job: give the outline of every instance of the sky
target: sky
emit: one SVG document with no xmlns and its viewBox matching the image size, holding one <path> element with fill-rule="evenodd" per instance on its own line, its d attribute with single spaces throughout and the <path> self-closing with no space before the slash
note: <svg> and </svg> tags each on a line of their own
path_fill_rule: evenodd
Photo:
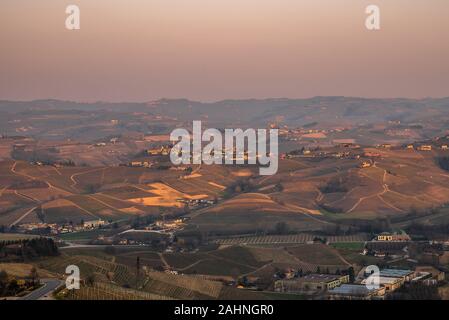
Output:
<svg viewBox="0 0 449 320">
<path fill-rule="evenodd" d="M 165 0 L 0 0 L 0 100 L 27 100 L 51 98 L 80 101 L 147 101 L 163 98 L 184 98 L 203 101 L 255 98 L 303 98 L 315 96 L 407 97 L 414 98 L 449 96 L 449 0 Z M 381 12 L 381 31 L 370 31 L 365 28 L 365 8 L 371 4 L 379 5 Z M 71 4 L 79 5 L 81 13 L 81 30 L 70 30 L 65 29 L 66 7 Z"/>
</svg>

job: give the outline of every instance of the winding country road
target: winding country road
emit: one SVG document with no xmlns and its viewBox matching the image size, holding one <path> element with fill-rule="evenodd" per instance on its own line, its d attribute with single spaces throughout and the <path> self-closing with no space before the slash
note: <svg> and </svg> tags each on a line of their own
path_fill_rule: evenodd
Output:
<svg viewBox="0 0 449 320">
<path fill-rule="evenodd" d="M 74 178 L 88 173 L 99 171 L 101 170 L 105 170 L 105 168 L 96 168 L 94 169 L 93 169 L 77 173 L 73 174 L 70 177 L 70 181 L 71 179 L 72 183 L 71 187 L 76 189 L 76 187 L 75 187 L 78 183 L 76 179 Z"/>
<path fill-rule="evenodd" d="M 26 296 L 21 298 L 20 300 L 38 300 L 47 297 L 59 287 L 59 286 L 63 284 L 63 281 L 55 279 L 41 279 L 44 284 L 44 285 L 38 289 L 35 290 Z"/>
<path fill-rule="evenodd" d="M 34 207 L 32 208 L 25 213 L 15 221 L 9 225 L 10 228 L 15 225 L 17 224 L 30 214 L 35 210 L 38 208 L 36 207 Z"/>
<path fill-rule="evenodd" d="M 16 167 L 18 163 L 16 160 L 10 169 L 11 172 L 16 175 L 22 176 L 34 181 L 37 180 L 38 180 L 42 181 L 48 185 L 48 188 L 52 188 L 61 192 L 65 193 L 69 195 L 72 195 L 73 193 L 55 186 L 50 183 L 49 181 L 36 177 L 30 175 L 22 172 L 16 171 Z"/>
</svg>

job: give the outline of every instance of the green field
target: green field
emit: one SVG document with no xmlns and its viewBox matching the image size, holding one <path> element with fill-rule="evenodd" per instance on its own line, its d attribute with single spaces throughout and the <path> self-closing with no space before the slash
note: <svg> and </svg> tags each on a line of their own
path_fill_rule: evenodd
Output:
<svg viewBox="0 0 449 320">
<path fill-rule="evenodd" d="M 362 251 L 365 245 L 365 243 L 363 242 L 340 242 L 338 243 L 331 243 L 331 246 L 336 249 L 359 250 L 360 251 Z"/>
<path fill-rule="evenodd" d="M 97 237 L 106 233 L 108 231 L 99 229 L 85 231 L 69 233 L 62 234 L 59 236 L 61 240 L 71 241 L 86 240 L 91 240 Z"/>
<path fill-rule="evenodd" d="M 23 240 L 37 238 L 39 237 L 35 235 L 21 234 L 14 234 L 4 233 L 0 233 L 0 241 L 12 241 Z"/>
</svg>

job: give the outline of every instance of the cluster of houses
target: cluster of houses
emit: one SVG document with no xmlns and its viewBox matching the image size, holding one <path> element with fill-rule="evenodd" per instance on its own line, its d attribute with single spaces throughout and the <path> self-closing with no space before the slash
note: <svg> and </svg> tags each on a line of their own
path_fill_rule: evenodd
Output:
<svg viewBox="0 0 449 320">
<path fill-rule="evenodd" d="M 191 208 L 195 208 L 204 207 L 210 206 L 215 204 L 215 202 L 214 200 L 206 199 L 178 199 L 175 201 L 183 203 Z"/>
<path fill-rule="evenodd" d="M 409 235 L 402 230 L 392 233 L 388 232 L 384 232 L 376 236 L 377 237 L 373 240 L 375 241 L 379 241 L 400 242 L 404 242 L 411 241 L 411 239 Z"/>
<path fill-rule="evenodd" d="M 345 299 L 384 299 L 397 290 L 403 287 L 418 284 L 425 286 L 436 286 L 445 280 L 445 274 L 441 266 L 449 265 L 449 243 L 423 242 L 412 242 L 410 236 L 401 230 L 379 234 L 373 239 L 366 243 L 362 254 L 368 254 L 387 258 L 392 262 L 396 258 L 406 262 L 407 268 L 391 268 L 377 269 L 378 273 L 372 273 L 370 268 L 365 268 L 356 276 L 351 279 L 347 273 L 330 274 L 329 271 L 322 273 L 315 273 L 303 275 L 302 272 L 286 272 L 274 282 L 274 291 L 278 292 L 302 294 L 308 296 L 334 300 Z"/>
<path fill-rule="evenodd" d="M 279 292 L 297 293 L 310 294 L 316 294 L 321 292 L 325 292 L 332 289 L 340 286 L 343 284 L 349 283 L 350 280 L 349 275 L 342 275 L 320 274 L 308 274 L 302 277 L 287 279 L 283 279 L 275 281 L 274 286 L 274 291 Z"/>
<path fill-rule="evenodd" d="M 39 230 L 48 230 L 50 234 L 56 235 L 90 230 L 97 229 L 109 223 L 106 222 L 106 221 L 99 219 L 98 220 L 86 221 L 81 222 L 83 223 L 77 224 L 70 223 L 66 224 L 46 223 L 40 222 L 42 223 L 34 223 L 22 224 L 18 226 L 18 231 L 26 233 L 33 233 Z"/>
<path fill-rule="evenodd" d="M 98 142 L 92 145 L 95 147 L 103 147 L 107 146 L 107 144 L 108 142 L 99 141 L 101 142 Z M 114 137 L 110 139 L 109 138 L 109 143 L 114 144 L 116 144 L 119 140 L 119 138 L 118 137 Z"/>
<path fill-rule="evenodd" d="M 325 137 L 330 134 L 335 133 L 339 133 L 349 130 L 346 128 L 320 129 L 316 129 L 302 128 L 290 129 L 286 127 L 282 128 L 279 128 L 279 135 L 283 140 L 288 141 L 298 141 L 302 139 L 308 135 L 315 135 L 318 137 Z M 273 128 L 279 127 L 275 124 L 271 124 L 270 127 Z"/>
<path fill-rule="evenodd" d="M 145 152 L 147 155 L 154 156 L 168 156 L 170 153 L 172 147 L 169 145 L 164 145 L 157 148 L 154 148 L 145 150 Z"/>
<path fill-rule="evenodd" d="M 27 145 L 25 144 L 17 143 L 19 144 L 14 144 L 13 146 L 13 150 L 16 151 L 22 151 L 22 152 L 26 151 Z"/>
<path fill-rule="evenodd" d="M 174 233 L 172 232 L 178 231 L 184 228 L 185 224 L 185 218 L 178 218 L 180 219 L 166 220 L 159 220 L 147 227 L 146 230 L 150 230 L 159 231 L 167 233 Z"/>
<path fill-rule="evenodd" d="M 325 158 L 346 159 L 360 159 L 361 155 L 350 151 L 337 151 L 333 152 L 329 151 L 315 151 L 308 149 L 303 149 L 300 153 L 294 152 L 283 154 L 281 154 L 281 159 L 305 158 Z"/>
<path fill-rule="evenodd" d="M 373 239 L 365 244 L 365 246 L 361 254 L 366 255 L 374 256 L 379 258 L 392 259 L 405 258 L 409 258 L 408 246 L 411 240 L 410 236 L 402 230 L 394 232 L 384 232 L 379 234 Z"/>
<path fill-rule="evenodd" d="M 52 166 L 56 168 L 61 168 L 65 166 L 74 166 L 74 162 L 70 160 L 66 160 L 68 161 L 50 162 L 45 162 L 45 163 L 41 161 L 32 161 L 31 160 L 30 165 L 39 166 Z"/>
<path fill-rule="evenodd" d="M 408 144 L 402 147 L 406 149 L 406 150 L 410 150 L 427 151 L 431 151 L 435 148 L 439 148 L 441 150 L 449 150 L 449 146 L 446 144 L 440 144 L 442 145 L 436 147 L 430 144 L 421 144 L 417 145 L 413 144 Z M 390 144 L 382 144 L 377 146 L 378 148 L 389 149 L 393 148 L 394 147 Z"/>
<path fill-rule="evenodd" d="M 436 267 L 449 265 L 449 242 L 433 241 L 412 241 L 409 235 L 402 231 L 391 233 L 382 233 L 376 236 L 373 240 L 366 243 L 361 254 L 382 258 L 386 261 L 399 260 L 403 260 L 416 265 L 430 265 Z"/>
<path fill-rule="evenodd" d="M 367 161 L 362 161 L 360 164 L 360 168 L 368 168 L 372 166 L 373 166 L 373 162 L 370 160 L 365 160 Z"/>
<path fill-rule="evenodd" d="M 431 145 L 420 145 L 416 147 L 416 150 L 421 151 L 431 151 L 433 150 L 433 146 Z M 445 144 L 444 144 L 439 147 L 442 150 L 449 150 L 449 146 Z M 406 149 L 413 150 L 415 149 L 415 146 L 412 144 L 410 144 L 406 146 Z"/>
<path fill-rule="evenodd" d="M 153 167 L 154 163 L 149 161 L 148 161 L 144 160 L 146 161 L 132 161 L 126 164 L 120 166 L 136 167 L 143 168 L 149 168 Z"/>
<path fill-rule="evenodd" d="M 409 248 L 411 258 L 421 263 L 429 264 L 434 266 L 449 265 L 449 243 L 430 242 L 432 243 L 423 243 L 415 244 Z"/>
<path fill-rule="evenodd" d="M 157 163 L 157 161 L 153 158 L 151 161 L 146 158 L 141 158 L 143 159 L 139 159 L 131 161 L 127 163 L 121 164 L 120 166 L 134 167 L 141 168 L 150 168 L 154 167 Z M 157 156 L 167 156 L 169 155 L 171 150 L 171 146 L 169 145 L 164 145 L 157 148 L 155 148 L 144 150 L 145 155 L 154 157 Z"/>
<path fill-rule="evenodd" d="M 329 150 L 325 151 L 319 149 L 315 150 L 303 148 L 300 152 L 296 151 L 284 154 L 281 154 L 281 159 L 303 158 L 314 157 L 325 158 L 348 159 L 352 159 L 369 158 L 363 161 L 359 164 L 359 168 L 368 168 L 374 165 L 373 158 L 379 158 L 382 156 L 379 152 L 368 151 L 361 153 L 356 151 L 361 149 L 360 145 L 352 143 L 341 143 L 336 145 L 337 151 L 333 151 Z M 410 144 L 403 147 L 408 150 L 428 151 L 432 151 L 434 147 L 428 144 L 416 145 Z M 392 149 L 393 147 L 390 143 L 384 143 L 386 144 L 377 145 L 377 148 L 382 149 Z M 438 147 L 442 150 L 449 150 L 449 147 L 446 143 Z"/>
</svg>

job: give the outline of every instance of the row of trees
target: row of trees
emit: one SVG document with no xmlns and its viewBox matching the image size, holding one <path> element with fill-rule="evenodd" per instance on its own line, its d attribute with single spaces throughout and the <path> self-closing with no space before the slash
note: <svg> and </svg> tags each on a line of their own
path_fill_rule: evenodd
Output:
<svg viewBox="0 0 449 320">
<path fill-rule="evenodd" d="M 434 238 L 438 236 L 445 236 L 449 235 L 449 224 L 447 223 L 438 224 L 434 225 L 427 225 L 419 223 L 413 222 L 410 226 L 406 227 L 406 231 L 411 234 L 418 235 L 422 236 L 422 237 L 430 239 Z"/>
<path fill-rule="evenodd" d="M 36 268 L 32 267 L 28 276 L 22 281 L 24 283 L 19 283 L 19 281 L 14 277 L 9 276 L 7 272 L 3 270 L 0 270 L 0 297 L 9 296 L 14 296 L 26 289 L 36 288 L 40 283 L 39 275 Z"/>
<path fill-rule="evenodd" d="M 413 283 L 409 285 L 403 287 L 397 290 L 391 294 L 387 296 L 387 300 L 441 300 L 441 296 L 439 294 L 438 290 L 438 286 L 436 285 L 429 286 L 418 282 L 419 283 Z"/>
<path fill-rule="evenodd" d="M 41 162 L 47 165 L 51 165 L 59 162 L 60 159 L 58 154 L 58 150 L 50 148 L 51 149 L 43 150 L 26 151 L 20 150 L 13 150 L 11 153 L 11 157 L 16 160 L 21 160 L 31 162 Z"/>
<path fill-rule="evenodd" d="M 349 189 L 348 185 L 349 181 L 347 177 L 343 176 L 338 176 L 340 177 L 335 177 L 329 180 L 326 184 L 319 188 L 322 193 L 346 193 Z"/>
<path fill-rule="evenodd" d="M 252 181 L 249 179 L 243 179 L 234 182 L 227 187 L 224 191 L 223 197 L 226 199 L 230 198 L 237 194 L 244 193 L 253 192 L 256 188 Z"/>
<path fill-rule="evenodd" d="M 444 170 L 449 171 L 449 157 L 445 156 L 437 158 L 437 161 L 440 167 Z"/>
<path fill-rule="evenodd" d="M 21 240 L 13 241 L 8 241 L 0 242 L 0 259 L 8 257 L 8 255 L 12 255 L 22 260 L 35 258 L 43 256 L 55 256 L 59 254 L 58 248 L 52 238 L 36 238 L 34 239 Z"/>
</svg>

